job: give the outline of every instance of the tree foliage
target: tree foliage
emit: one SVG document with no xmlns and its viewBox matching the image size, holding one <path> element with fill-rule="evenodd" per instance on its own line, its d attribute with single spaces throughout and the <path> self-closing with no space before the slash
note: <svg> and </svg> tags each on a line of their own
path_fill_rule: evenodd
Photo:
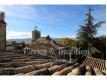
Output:
<svg viewBox="0 0 107 80">
<path fill-rule="evenodd" d="M 101 52 L 93 54 L 93 56 L 97 58 L 106 59 L 106 36 L 104 35 L 97 37 L 94 39 L 94 47 L 95 47 Z M 96 56 L 96 54 L 97 54 L 97 55 Z M 99 55 L 98 56 L 98 54 L 99 54 Z"/>
<path fill-rule="evenodd" d="M 63 46 L 74 46 L 75 44 L 75 40 L 74 40 L 70 38 L 63 38 L 59 40 L 59 44 Z"/>
<path fill-rule="evenodd" d="M 89 7 L 88 13 L 86 15 L 87 18 L 86 19 L 84 25 L 80 25 L 80 29 L 78 30 L 77 37 L 79 40 L 79 47 L 83 49 L 88 49 L 90 52 L 90 56 L 93 56 L 91 54 L 94 52 L 99 52 L 99 49 L 98 51 L 96 47 L 96 50 L 94 46 L 93 47 L 95 36 L 96 38 L 97 30 L 100 26 L 101 28 L 101 24 L 105 23 L 105 21 L 101 21 L 96 23 L 94 23 L 94 19 L 91 13 L 92 9 L 90 8 Z"/>
</svg>

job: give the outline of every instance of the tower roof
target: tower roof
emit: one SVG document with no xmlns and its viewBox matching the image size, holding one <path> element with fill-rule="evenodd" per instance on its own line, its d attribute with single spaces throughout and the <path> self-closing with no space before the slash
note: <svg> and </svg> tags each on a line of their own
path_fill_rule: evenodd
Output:
<svg viewBox="0 0 107 80">
<path fill-rule="evenodd" d="M 6 24 L 5 19 L 4 21 L 5 15 L 5 13 L 1 11 L 0 12 L 0 23 L 5 24 Z"/>
</svg>

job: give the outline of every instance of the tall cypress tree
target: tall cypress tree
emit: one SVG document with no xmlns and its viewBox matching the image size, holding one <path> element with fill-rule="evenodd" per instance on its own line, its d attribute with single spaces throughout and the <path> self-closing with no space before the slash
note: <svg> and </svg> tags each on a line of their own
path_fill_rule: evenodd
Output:
<svg viewBox="0 0 107 80">
<path fill-rule="evenodd" d="M 94 10 L 90 7 L 89 6 L 88 13 L 86 15 L 86 19 L 84 23 L 84 25 L 80 25 L 80 29 L 78 30 L 77 37 L 79 40 L 79 44 L 83 46 L 83 48 L 88 49 L 90 53 L 89 55 L 91 56 L 92 50 L 91 49 L 93 46 L 93 39 L 95 38 L 97 31 L 98 28 L 102 26 L 100 25 L 105 22 L 103 21 L 101 21 L 94 24 L 94 19 L 91 12 Z M 80 45 L 80 47 L 81 47 L 81 46 Z"/>
</svg>

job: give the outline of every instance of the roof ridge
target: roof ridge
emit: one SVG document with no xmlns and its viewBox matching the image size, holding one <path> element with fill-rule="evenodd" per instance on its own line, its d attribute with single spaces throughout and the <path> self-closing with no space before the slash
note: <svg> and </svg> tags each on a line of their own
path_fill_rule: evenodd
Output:
<svg viewBox="0 0 107 80">
<path fill-rule="evenodd" d="M 95 58 L 87 56 L 86 58 L 90 58 L 98 60 L 106 61 L 106 60 Z"/>
</svg>

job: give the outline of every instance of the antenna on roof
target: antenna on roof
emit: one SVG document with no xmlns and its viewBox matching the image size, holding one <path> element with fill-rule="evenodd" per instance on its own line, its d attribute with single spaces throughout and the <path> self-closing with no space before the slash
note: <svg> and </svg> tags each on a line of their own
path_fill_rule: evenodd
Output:
<svg viewBox="0 0 107 80">
<path fill-rule="evenodd" d="M 35 26 L 36 31 L 37 30 L 37 26 Z"/>
</svg>

